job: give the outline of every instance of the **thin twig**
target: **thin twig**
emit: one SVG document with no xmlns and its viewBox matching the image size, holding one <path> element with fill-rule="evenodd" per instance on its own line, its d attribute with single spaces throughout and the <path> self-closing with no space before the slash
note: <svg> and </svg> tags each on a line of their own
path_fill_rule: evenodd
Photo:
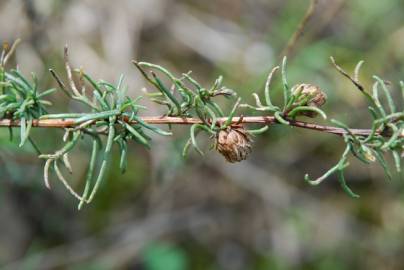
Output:
<svg viewBox="0 0 404 270">
<path fill-rule="evenodd" d="M 314 13 L 316 4 L 317 4 L 318 0 L 311 0 L 308 8 L 303 18 L 299 24 L 296 30 L 293 34 L 288 42 L 287 46 L 283 49 L 280 55 L 280 57 L 284 57 L 285 56 L 289 57 L 293 51 L 293 50 L 296 45 L 299 38 L 301 37 L 308 22 Z"/>
<path fill-rule="evenodd" d="M 78 97 L 81 96 L 81 95 L 76 86 L 73 78 L 72 71 L 69 61 L 68 48 L 67 44 L 66 46 L 65 44 L 64 51 L 64 57 L 65 67 L 67 74 L 67 75 L 71 90 L 73 91 L 74 95 Z"/>
<path fill-rule="evenodd" d="M 17 39 L 12 45 L 11 47 L 6 53 L 4 57 L 4 59 L 2 59 L 2 61 L 1 65 L 5 66 L 7 63 L 9 59 L 14 52 L 21 41 L 20 39 Z"/>
<path fill-rule="evenodd" d="M 361 92 L 364 92 L 365 90 L 364 86 L 359 82 L 358 78 L 359 68 L 361 67 L 362 61 L 358 64 L 355 70 L 355 74 L 354 77 L 350 76 L 347 72 L 338 65 L 335 60 L 331 55 L 330 59 L 333 65 L 337 70 L 339 72 L 344 76 L 350 80 Z"/>
<path fill-rule="evenodd" d="M 67 89 L 64 83 L 63 82 L 53 69 L 49 69 L 49 71 L 58 84 L 60 88 L 68 97 L 72 97 L 72 96 Z"/>
<path fill-rule="evenodd" d="M 160 117 L 150 116 L 152 117 L 141 117 L 141 120 L 149 124 L 167 124 L 184 125 L 203 124 L 202 120 L 195 118 L 169 117 L 168 116 Z M 76 119 L 68 118 L 64 119 L 43 119 L 39 120 L 37 119 L 33 120 L 32 127 L 51 128 L 72 128 L 77 126 L 81 123 L 77 123 Z M 339 135 L 343 135 L 347 133 L 345 129 L 332 126 L 319 125 L 302 121 L 296 121 L 291 119 L 287 119 L 291 126 Z M 272 116 L 245 116 L 243 117 L 233 117 L 231 121 L 232 124 L 268 124 L 266 125 L 278 124 L 278 121 Z M 0 127 L 20 127 L 20 120 L 0 119 Z M 372 133 L 371 129 L 350 129 L 353 135 L 366 136 Z M 218 124 L 223 123 L 229 119 L 227 117 L 223 117 L 216 120 Z M 127 122 L 129 120 L 126 116 L 123 120 Z M 136 124 L 136 121 L 131 121 L 130 124 Z M 380 135 L 389 136 L 378 132 L 376 133 Z M 400 137 L 404 137 L 404 135 L 400 135 Z"/>
</svg>

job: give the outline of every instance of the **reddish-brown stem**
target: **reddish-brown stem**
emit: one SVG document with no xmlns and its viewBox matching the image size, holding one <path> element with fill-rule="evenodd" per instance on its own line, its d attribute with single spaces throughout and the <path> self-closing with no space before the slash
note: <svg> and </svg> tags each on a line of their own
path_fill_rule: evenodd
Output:
<svg viewBox="0 0 404 270">
<path fill-rule="evenodd" d="M 145 122 L 149 124 L 171 124 L 182 125 L 203 124 L 202 120 L 195 118 L 169 117 L 168 116 L 160 117 L 151 116 L 149 117 L 146 116 L 140 118 Z M 71 128 L 79 125 L 75 123 L 75 119 L 67 118 L 65 119 L 47 119 L 33 120 L 32 127 L 53 128 Z M 288 119 L 291 126 L 308 129 L 339 135 L 347 134 L 345 130 L 341 128 L 330 126 L 321 125 L 300 121 L 292 120 Z M 266 125 L 278 124 L 277 120 L 272 116 L 246 116 L 244 117 L 233 117 L 232 122 L 234 124 L 268 124 Z M 20 127 L 20 121 L 16 120 L 0 119 L 0 127 Z M 371 133 L 371 129 L 350 129 L 352 134 L 366 136 Z M 216 122 L 221 123 L 225 122 L 227 118 L 218 118 Z M 136 124 L 136 121 L 131 122 Z"/>
</svg>

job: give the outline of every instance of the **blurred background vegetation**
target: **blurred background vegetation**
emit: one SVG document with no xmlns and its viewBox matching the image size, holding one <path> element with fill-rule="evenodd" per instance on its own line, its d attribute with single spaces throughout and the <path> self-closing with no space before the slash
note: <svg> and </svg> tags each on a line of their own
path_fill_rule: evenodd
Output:
<svg viewBox="0 0 404 270">
<path fill-rule="evenodd" d="M 185 160 L 180 156 L 188 131 L 186 127 L 174 127 L 175 138 L 154 137 L 153 148 L 149 152 L 137 145 L 131 147 L 127 174 L 121 175 L 116 165 L 112 167 L 94 202 L 79 212 L 74 198 L 58 184 L 54 182 L 52 191 L 45 189 L 42 178 L 43 161 L 38 160 L 30 145 L 19 150 L 17 142 L 9 142 L 7 130 L 0 130 L 0 269 L 138 269 L 161 270 L 206 269 L 404 269 L 404 183 L 401 174 L 388 183 L 377 164 L 366 167 L 354 160 L 346 175 L 352 189 L 362 196 L 356 200 L 346 196 L 333 176 L 317 188 L 304 184 L 303 177 L 307 171 L 314 177 L 321 174 L 338 160 L 343 144 L 337 136 L 284 127 L 273 127 L 265 135 L 256 137 L 253 153 L 248 160 L 239 164 L 226 164 L 222 157 L 212 151 L 202 158 L 194 152 Z M 43 88 L 56 86 L 48 72 L 48 67 L 63 71 L 62 53 L 64 44 L 69 43 L 72 62 L 97 78 L 114 81 L 123 73 L 132 96 L 140 95 L 145 83 L 130 63 L 131 58 L 161 64 L 178 74 L 192 69 L 195 77 L 209 86 L 220 73 L 225 76 L 225 85 L 239 92 L 243 99 L 251 102 L 251 93 L 262 91 L 268 70 L 279 63 L 280 54 L 306 12 L 310 1 L 223 0 L 207 1 L 173 0 L 1 0 L 0 5 L 0 42 L 11 42 L 17 38 L 23 39 L 14 59 L 24 74 L 34 71 L 39 77 Z M 349 82 L 330 66 L 329 56 L 334 56 L 341 65 L 350 71 L 361 58 L 366 62 L 360 78 L 367 87 L 371 86 L 371 76 L 377 74 L 392 83 L 392 88 L 398 89 L 398 81 L 404 79 L 404 0 L 320 0 L 289 62 L 289 76 L 291 83 L 316 83 L 328 93 L 329 101 L 324 108 L 331 117 L 347 122 L 352 127 L 368 127 L 370 122 L 365 101 Z M 90 146 L 84 142 L 73 157 L 74 175 L 69 179 L 76 188 L 82 188 Z M 37 129 L 32 133 L 45 153 L 58 148 L 62 131 Z M 64 94 L 55 94 L 52 99 L 58 112 L 77 110 L 77 103 L 66 101 Z M 149 108 L 145 115 L 157 115 L 159 110 L 146 101 Z"/>
</svg>

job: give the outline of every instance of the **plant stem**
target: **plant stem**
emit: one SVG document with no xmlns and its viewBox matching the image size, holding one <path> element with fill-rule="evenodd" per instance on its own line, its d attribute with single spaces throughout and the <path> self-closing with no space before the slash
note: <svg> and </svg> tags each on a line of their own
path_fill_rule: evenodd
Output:
<svg viewBox="0 0 404 270">
<path fill-rule="evenodd" d="M 282 51 L 279 56 L 287 56 L 287 57 L 291 56 L 299 38 L 303 35 L 304 30 L 307 24 L 313 15 L 317 4 L 318 0 L 311 0 L 309 5 L 303 18 L 300 22 L 296 30 L 291 37 L 286 46 Z"/>
<path fill-rule="evenodd" d="M 182 125 L 203 124 L 202 120 L 195 118 L 171 117 L 166 116 L 162 117 L 151 116 L 149 117 L 145 116 L 140 118 L 143 122 L 150 124 L 167 124 Z M 69 128 L 76 127 L 78 124 L 75 118 L 66 118 L 64 119 L 40 119 L 42 120 L 34 119 L 31 127 L 54 128 Z M 339 135 L 341 136 L 347 133 L 345 129 L 332 126 L 319 125 L 302 121 L 298 121 L 290 119 L 287 119 L 291 126 Z M 243 117 L 233 117 L 231 121 L 232 124 L 265 124 L 267 125 L 280 124 L 273 116 L 245 116 Z M 0 127 L 20 127 L 20 120 L 0 119 Z M 349 129 L 352 134 L 364 136 L 371 134 L 372 130 L 370 129 Z M 227 121 L 228 117 L 216 118 L 217 123 L 221 124 Z M 124 116 L 122 120 L 128 122 L 128 118 Z M 138 121 L 131 121 L 130 124 L 136 124 Z M 379 132 L 375 134 L 383 135 Z M 401 133 L 399 137 L 404 137 Z M 383 136 L 388 137 L 388 134 Z"/>
</svg>

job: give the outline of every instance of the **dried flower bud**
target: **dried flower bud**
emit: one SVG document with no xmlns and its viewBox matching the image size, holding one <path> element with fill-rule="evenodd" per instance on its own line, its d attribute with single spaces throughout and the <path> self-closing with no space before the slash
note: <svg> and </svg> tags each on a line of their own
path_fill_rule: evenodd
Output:
<svg viewBox="0 0 404 270">
<path fill-rule="evenodd" d="M 225 130 L 219 131 L 216 136 L 216 150 L 224 156 L 228 162 L 234 163 L 235 162 L 239 162 L 246 159 L 251 152 L 251 147 L 252 139 L 243 127 L 230 127 Z"/>
<path fill-rule="evenodd" d="M 300 96 L 296 103 L 297 104 L 302 100 L 307 99 L 307 101 L 303 104 L 299 104 L 302 106 L 309 106 L 319 108 L 326 102 L 327 98 L 326 94 L 317 86 L 310 84 L 297 84 L 299 85 L 295 85 L 292 89 L 292 94 L 294 95 L 298 95 Z M 310 117 L 316 117 L 317 113 L 315 112 L 307 111 L 305 112 L 301 112 L 301 114 Z"/>
</svg>

